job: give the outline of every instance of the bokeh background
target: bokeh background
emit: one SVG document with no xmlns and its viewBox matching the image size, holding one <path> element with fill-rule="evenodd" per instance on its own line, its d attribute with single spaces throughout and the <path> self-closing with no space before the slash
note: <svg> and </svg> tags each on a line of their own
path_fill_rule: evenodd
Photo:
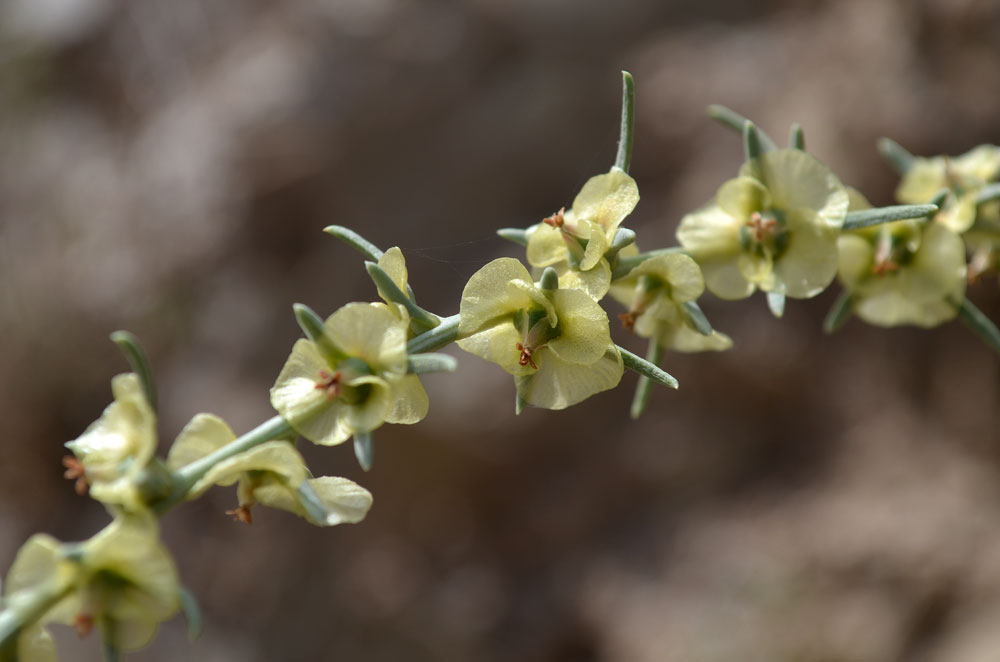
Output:
<svg viewBox="0 0 1000 662">
<path fill-rule="evenodd" d="M 961 153 L 981 142 L 1000 142 L 1000 5 L 993 0 L 617 0 L 4 0 L 0 15 L 0 563 L 6 569 L 23 540 L 38 529 L 68 540 L 87 537 L 108 519 L 99 505 L 75 496 L 59 465 L 64 448 L 110 401 L 109 377 L 127 368 L 106 335 L 119 327 L 137 332 L 150 351 L 160 386 L 163 448 L 196 411 L 214 411 L 242 431 L 271 416 L 267 393 L 298 333 L 290 304 L 303 301 L 325 315 L 348 301 L 375 298 L 358 254 L 320 231 L 328 223 L 348 224 L 382 247 L 402 246 L 420 302 L 443 315 L 456 312 L 464 281 L 488 259 L 521 252 L 492 234 L 498 226 L 525 226 L 569 203 L 585 179 L 610 167 L 617 139 L 621 68 L 637 79 L 637 135 L 633 169 L 643 199 L 629 222 L 644 247 L 670 245 L 680 216 L 709 199 L 742 161 L 739 138 L 704 117 L 707 103 L 726 103 L 781 138 L 795 119 L 805 124 L 808 148 L 878 204 L 890 204 L 896 180 L 873 147 L 886 134 L 918 154 Z M 432 411 L 421 425 L 380 429 L 375 470 L 362 474 L 349 447 L 304 449 L 316 473 L 350 476 L 375 492 L 375 507 L 363 524 L 320 531 L 287 514 L 258 510 L 252 528 L 229 521 L 236 495 L 222 488 L 170 514 L 162 524 L 185 581 L 202 600 L 207 630 L 192 646 L 178 618 L 134 661 L 233 660 L 752 662 L 975 662 L 995 659 L 1000 646 L 1000 374 L 997 358 L 958 322 L 931 331 L 873 329 L 855 321 L 831 338 L 819 330 L 833 291 L 771 318 L 761 297 L 735 303 L 703 300 L 709 318 L 737 341 L 730 353 L 668 357 L 680 391 L 658 390 L 646 418 L 632 423 L 627 414 L 635 377 L 567 412 L 527 411 L 515 418 L 511 379 L 496 367 L 464 354 L 457 375 L 426 377 Z M 97 660 L 98 641 L 58 631 L 64 660 Z M 990 277 L 969 294 L 994 319 L 1000 319 L 997 281 Z M 645 345 L 618 329 L 617 340 L 641 353 Z"/>
</svg>

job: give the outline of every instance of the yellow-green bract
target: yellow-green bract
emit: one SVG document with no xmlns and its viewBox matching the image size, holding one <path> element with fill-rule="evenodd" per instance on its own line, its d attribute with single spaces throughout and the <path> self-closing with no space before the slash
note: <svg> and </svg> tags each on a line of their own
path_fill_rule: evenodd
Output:
<svg viewBox="0 0 1000 662">
<path fill-rule="evenodd" d="M 407 358 L 406 345 L 409 316 L 403 308 L 379 303 L 351 303 L 341 308 L 325 321 L 325 332 L 330 343 L 339 349 L 340 356 L 323 355 L 317 345 L 306 339 L 298 340 L 271 390 L 271 403 L 298 433 L 317 444 L 332 445 L 343 443 L 355 433 L 373 431 L 385 422 L 409 424 L 418 422 L 426 415 L 429 405 L 426 393 L 416 375 L 407 375 Z"/>
<path fill-rule="evenodd" d="M 703 270 L 707 288 L 722 299 L 740 299 L 749 296 L 756 289 L 797 298 L 813 297 L 829 285 L 837 271 L 837 238 L 847 212 L 848 201 L 846 191 L 832 172 L 813 157 L 799 150 L 776 150 L 744 164 L 738 177 L 724 183 L 710 204 L 683 217 L 677 233 L 678 239 Z"/>
<path fill-rule="evenodd" d="M 932 327 L 954 318 L 965 293 L 966 281 L 965 249 L 961 238 L 943 223 L 913 220 L 904 220 L 844 233 L 839 239 L 839 280 L 850 295 L 854 313 L 866 322 L 879 326 L 913 325 Z M 870 206 L 861 194 L 851 190 L 851 211 Z"/>
<path fill-rule="evenodd" d="M 462 349 L 498 364 L 515 378 L 517 392 L 527 404 L 550 409 L 561 409 L 577 403 L 598 392 L 612 388 L 620 381 L 623 371 L 621 356 L 611 341 L 607 314 L 586 292 L 574 289 L 543 290 L 536 286 L 526 268 L 517 259 L 501 258 L 489 263 L 472 276 L 464 289 L 460 308 L 459 345 Z"/>
<path fill-rule="evenodd" d="M 153 638 L 159 623 L 173 616 L 179 609 L 179 586 L 176 568 L 168 553 L 159 541 L 157 526 L 152 518 L 128 515 L 120 517 L 101 532 L 69 553 L 57 540 L 44 534 L 35 534 L 19 551 L 8 575 L 5 602 L 12 607 L 32 591 L 48 583 L 61 588 L 65 594 L 38 622 L 38 627 L 52 622 L 73 625 L 82 633 L 95 626 L 103 639 L 119 650 L 128 651 L 141 648 Z M 34 661 L 55 659 L 41 643 L 33 657 L 21 658 Z"/>
<path fill-rule="evenodd" d="M 528 236 L 527 259 L 531 265 L 537 267 L 553 266 L 560 275 L 560 287 L 582 289 L 597 301 L 607 293 L 611 280 L 611 269 L 605 256 L 622 221 L 632 212 L 639 200 L 638 188 L 634 180 L 620 168 L 612 168 L 609 172 L 590 178 L 575 198 L 571 210 L 558 213 L 533 229 Z"/>
</svg>

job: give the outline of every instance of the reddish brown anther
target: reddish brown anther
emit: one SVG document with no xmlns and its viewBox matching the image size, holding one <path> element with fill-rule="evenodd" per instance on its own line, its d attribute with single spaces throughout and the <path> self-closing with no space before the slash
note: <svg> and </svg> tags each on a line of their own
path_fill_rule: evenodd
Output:
<svg viewBox="0 0 1000 662">
<path fill-rule="evenodd" d="M 623 327 L 629 330 L 632 330 L 638 318 L 639 314 L 631 311 L 629 312 L 620 314 L 619 317 L 623 325 Z"/>
<path fill-rule="evenodd" d="M 250 507 L 242 505 L 236 509 L 234 509 L 225 511 L 225 514 L 232 516 L 235 521 L 242 522 L 248 525 L 252 525 L 252 517 Z"/>
<path fill-rule="evenodd" d="M 332 401 L 340 395 L 340 384 L 341 374 L 339 370 L 332 374 L 324 370 L 319 370 L 319 379 L 315 385 L 315 389 L 324 390 L 327 399 Z"/>
<path fill-rule="evenodd" d="M 66 470 L 64 473 L 64 478 L 75 481 L 74 487 L 77 494 L 82 496 L 86 494 L 88 490 L 88 484 L 84 467 L 80 461 L 74 455 L 67 455 L 62 458 L 62 462 Z"/>
<path fill-rule="evenodd" d="M 883 240 L 878 243 L 875 254 L 872 269 L 873 274 L 880 276 L 897 271 L 900 265 L 892 258 L 892 250 L 890 242 Z"/>
<path fill-rule="evenodd" d="M 77 632 L 78 636 L 82 638 L 88 635 L 93 631 L 94 625 L 94 618 L 89 614 L 81 612 L 76 615 L 72 624 Z"/>
<path fill-rule="evenodd" d="M 534 350 L 521 343 L 517 343 L 516 346 L 521 353 L 519 360 L 519 365 L 524 366 L 529 365 L 534 369 L 538 370 L 538 366 L 535 363 L 532 357 Z"/>
<path fill-rule="evenodd" d="M 751 215 L 747 224 L 751 230 L 753 236 L 756 241 L 762 241 L 765 235 L 771 233 L 776 229 L 777 223 L 776 219 L 762 216 L 760 213 L 755 211 Z"/>
<path fill-rule="evenodd" d="M 563 227 L 565 223 L 564 215 L 565 209 L 564 207 L 549 217 L 544 218 L 542 222 L 558 229 Z"/>
</svg>

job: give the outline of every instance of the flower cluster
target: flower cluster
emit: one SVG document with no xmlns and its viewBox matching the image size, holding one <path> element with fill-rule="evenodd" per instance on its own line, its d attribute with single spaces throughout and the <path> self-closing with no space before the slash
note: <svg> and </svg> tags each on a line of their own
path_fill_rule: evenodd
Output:
<svg viewBox="0 0 1000 662">
<path fill-rule="evenodd" d="M 621 139 L 614 167 L 587 180 L 570 205 L 526 228 L 506 228 L 499 233 L 523 246 L 532 272 L 520 261 L 506 256 L 487 263 L 466 282 L 457 314 L 443 318 L 418 306 L 401 249 L 382 251 L 349 229 L 333 225 L 325 230 L 361 251 L 381 302 L 349 302 L 324 319 L 300 304 L 294 311 L 306 338 L 296 341 L 269 394 L 277 416 L 240 437 L 214 414 L 199 413 L 181 430 L 165 458 L 158 459 L 155 390 L 146 356 L 133 340 L 119 338 L 134 371 L 112 378 L 113 403 L 69 447 L 66 476 L 106 507 L 114 521 L 86 542 L 66 544 L 39 533 L 20 549 L 5 583 L 0 621 L 0 661 L 53 662 L 56 653 L 46 626 L 63 622 L 84 634 L 96 628 L 112 656 L 144 646 L 162 621 L 190 607 L 171 557 L 160 541 L 157 517 L 182 501 L 198 498 L 213 486 L 236 486 L 235 519 L 251 524 L 255 505 L 288 511 L 319 527 L 362 521 L 373 503 L 370 492 L 344 477 L 314 477 L 296 446 L 298 436 L 324 447 L 352 440 L 361 468 L 372 468 L 374 432 L 386 423 L 415 424 L 429 413 L 429 400 L 418 374 L 455 369 L 455 359 L 435 351 L 451 343 L 497 365 L 514 378 L 516 411 L 527 405 L 560 411 L 620 384 L 626 367 L 640 374 L 632 415 L 643 413 L 652 381 L 676 387 L 676 381 L 659 367 L 666 353 L 730 350 L 734 341 L 713 328 L 697 301 L 707 290 L 722 300 L 739 300 L 764 291 L 771 311 L 781 316 L 786 298 L 809 299 L 838 279 L 845 290 L 827 321 L 832 330 L 851 312 L 870 324 L 934 326 L 961 314 L 1000 354 L 1000 332 L 965 298 L 967 282 L 1000 263 L 1000 147 L 981 146 L 960 157 L 917 158 L 889 140 L 882 147 L 903 176 L 896 194 L 902 205 L 876 209 L 806 150 L 800 130 L 793 130 L 792 147 L 782 150 L 748 121 L 725 109 L 712 109 L 714 117 L 743 133 L 746 160 L 705 205 L 683 216 L 675 233 L 681 246 L 639 252 L 634 231 L 621 226 L 639 204 L 638 186 L 627 171 L 631 155 L 632 79 L 626 74 Z M 622 327 L 649 342 L 646 361 L 615 342 L 603 301 L 608 295 L 623 306 Z"/>
</svg>

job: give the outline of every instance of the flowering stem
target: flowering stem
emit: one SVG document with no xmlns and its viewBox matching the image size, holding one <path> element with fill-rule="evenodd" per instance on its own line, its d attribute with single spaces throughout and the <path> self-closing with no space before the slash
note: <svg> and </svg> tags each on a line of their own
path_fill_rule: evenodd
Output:
<svg viewBox="0 0 1000 662">
<path fill-rule="evenodd" d="M 896 205 L 851 212 L 847 213 L 842 230 L 855 230 L 898 220 L 915 219 L 921 218 L 935 214 L 939 209 L 937 205 L 931 204 L 921 205 Z"/>
<path fill-rule="evenodd" d="M 638 381 L 630 412 L 631 418 L 638 419 L 644 412 L 650 399 L 652 382 L 650 378 L 644 375 L 640 375 Z M 649 345 L 646 360 L 654 366 L 658 366 L 662 360 L 665 352 L 663 348 L 655 339 L 651 339 Z"/>
<path fill-rule="evenodd" d="M 623 86 L 620 137 L 614 166 L 628 173 L 632 156 L 634 129 L 634 107 L 635 103 L 634 80 L 631 74 L 626 71 L 622 71 L 622 82 Z"/>
<path fill-rule="evenodd" d="M 294 431 L 292 426 L 280 416 L 275 416 L 235 440 L 212 453 L 178 470 L 175 476 L 175 486 L 169 497 L 152 505 L 155 513 L 162 514 L 184 499 L 191 487 L 213 467 L 220 462 L 271 440 L 283 437 Z"/>
<path fill-rule="evenodd" d="M 432 329 L 411 339 L 407 345 L 407 354 L 415 354 L 425 352 L 431 352 L 441 348 L 456 340 L 458 336 L 459 315 L 457 314 L 442 319 L 440 324 Z"/>
<path fill-rule="evenodd" d="M 36 622 L 48 611 L 60 601 L 72 592 L 73 587 L 69 577 L 63 577 L 62 581 L 53 580 L 39 586 L 13 603 L 8 603 L 7 608 L 0 612 L 0 659 L 16 659 L 16 655 L 7 658 L 8 652 L 15 651 L 17 646 L 16 639 L 23 628 Z"/>
</svg>

